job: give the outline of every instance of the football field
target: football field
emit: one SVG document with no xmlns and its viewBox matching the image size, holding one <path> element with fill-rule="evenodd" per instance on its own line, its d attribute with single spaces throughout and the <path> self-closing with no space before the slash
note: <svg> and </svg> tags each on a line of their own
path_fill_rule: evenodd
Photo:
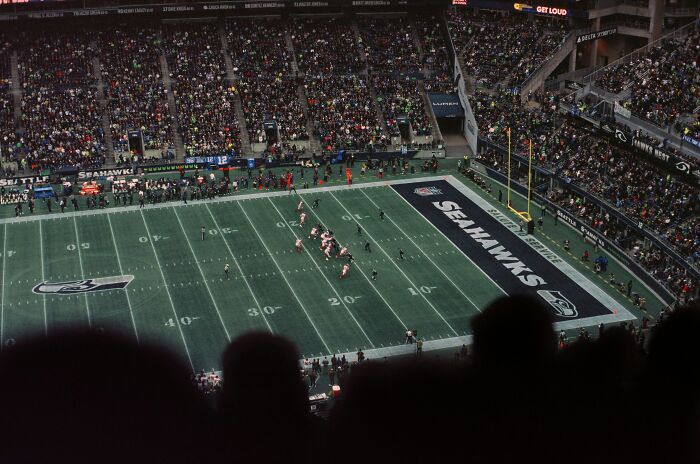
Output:
<svg viewBox="0 0 700 464">
<path fill-rule="evenodd" d="M 178 202 L 41 216 L 1 220 L 2 278 L 0 342 L 4 350 L 32 337 L 71 328 L 117 331 L 137 341 L 166 345 L 197 370 L 220 369 L 220 357 L 226 344 L 242 333 L 254 330 L 274 332 L 292 338 L 304 358 L 339 353 L 354 353 L 361 349 L 371 358 L 405 353 L 404 332 L 415 328 L 428 349 L 458 346 L 469 341 L 469 319 L 500 295 L 529 292 L 550 304 L 557 324 L 565 329 L 634 318 L 624 307 L 536 239 L 519 231 L 517 224 L 491 207 L 474 192 L 450 175 L 304 190 L 299 195 L 271 192 L 226 197 L 184 205 Z M 325 259 L 317 241 L 307 237 L 315 223 L 332 230 L 340 243 L 355 257 L 346 279 L 338 278 L 346 258 Z M 306 224 L 299 226 L 298 201 L 304 202 Z M 303 252 L 297 252 L 293 247 L 297 237 L 303 240 Z M 223 269 L 230 264 L 228 279 Z M 369 241 L 371 252 L 363 248 Z"/>
</svg>

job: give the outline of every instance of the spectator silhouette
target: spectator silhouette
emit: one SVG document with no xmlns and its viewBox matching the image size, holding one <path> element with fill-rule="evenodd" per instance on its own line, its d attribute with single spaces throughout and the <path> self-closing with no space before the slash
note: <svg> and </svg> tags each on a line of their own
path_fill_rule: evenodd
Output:
<svg viewBox="0 0 700 464">
<path fill-rule="evenodd" d="M 113 463 L 192 462 L 201 448 L 210 446 L 204 441 L 207 416 L 196 408 L 196 394 L 189 381 L 189 372 L 166 351 L 143 345 L 139 346 L 113 335 L 85 333 L 56 333 L 47 338 L 36 339 L 4 351 L 0 360 L 0 403 L 3 419 L 0 423 L 0 462 L 25 463 L 57 462 L 90 463 L 97 461 Z"/>
<path fill-rule="evenodd" d="M 314 443 L 313 432 L 310 422 L 308 395 L 300 373 L 299 356 L 296 347 L 285 338 L 267 333 L 250 333 L 241 336 L 231 343 L 224 353 L 223 360 L 225 382 L 220 408 L 227 431 L 227 438 L 230 452 L 244 462 L 277 462 L 288 461 L 302 443 Z"/>
<path fill-rule="evenodd" d="M 696 362 L 700 357 L 700 307 L 696 304 L 690 307 L 681 308 L 671 313 L 665 321 L 658 325 L 650 341 L 647 365 L 643 386 L 644 397 L 649 399 L 649 428 L 646 432 L 663 446 L 650 448 L 650 460 L 673 462 L 696 462 L 699 454 L 700 420 L 700 373 Z"/>
</svg>

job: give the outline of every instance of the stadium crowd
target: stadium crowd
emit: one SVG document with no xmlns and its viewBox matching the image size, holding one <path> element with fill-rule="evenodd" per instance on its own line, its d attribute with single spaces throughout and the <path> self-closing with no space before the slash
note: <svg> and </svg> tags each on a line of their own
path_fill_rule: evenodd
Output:
<svg viewBox="0 0 700 464">
<path fill-rule="evenodd" d="M 443 36 L 440 22 L 436 16 L 419 15 L 415 17 L 416 32 L 421 44 L 423 55 L 423 69 L 426 74 L 424 81 L 425 92 L 448 93 L 453 92 L 455 88 L 451 65 L 451 58 L 449 57 L 447 45 Z"/>
<path fill-rule="evenodd" d="M 697 137 L 697 125 L 681 123 L 680 117 L 690 114 L 700 103 L 700 74 L 697 69 L 698 55 L 700 48 L 700 26 L 696 26 L 687 36 L 681 39 L 673 39 L 667 40 L 653 47 L 644 55 L 625 64 L 610 66 L 596 81 L 597 85 L 612 93 L 618 93 L 627 88 L 631 88 L 631 96 L 626 105 L 634 114 L 649 120 L 662 127 L 672 127 L 678 132 L 687 127 L 691 127 Z"/>
<path fill-rule="evenodd" d="M 391 74 L 412 74 L 420 72 L 422 66 L 414 37 L 414 29 L 410 21 L 406 18 L 401 17 L 388 19 L 384 18 L 363 17 L 357 20 L 361 35 L 362 43 L 362 48 L 366 57 L 370 73 Z"/>
<path fill-rule="evenodd" d="M 351 23 L 347 19 L 333 18 L 326 20 L 303 19 L 297 18 L 292 22 L 290 34 L 296 54 L 296 58 L 300 71 L 307 73 L 319 73 L 324 75 L 333 74 L 356 73 L 360 72 L 364 66 L 360 53 L 360 48 L 355 38 Z"/>
<path fill-rule="evenodd" d="M 172 123 L 160 65 L 161 44 L 160 31 L 142 25 L 134 26 L 122 24 L 108 32 L 99 33 L 97 44 L 113 143 L 116 153 L 128 153 L 128 129 L 142 129 L 145 150 L 161 150 L 173 148 Z"/>
<path fill-rule="evenodd" d="M 234 109 L 235 87 L 225 79 L 226 75 L 223 53 L 216 24 L 206 23 L 179 23 L 163 27 L 163 46 L 169 68 L 177 109 L 178 121 L 186 152 L 191 155 L 220 155 L 240 152 L 240 131 Z"/>
<path fill-rule="evenodd" d="M 370 95 L 368 82 L 365 78 L 355 75 L 328 75 L 320 74 L 314 75 L 307 73 L 305 77 L 305 92 L 310 115 L 313 121 L 315 131 L 320 137 L 322 147 L 329 151 L 344 148 L 364 149 L 370 146 L 386 146 L 388 142 L 377 120 L 375 107 Z"/>
<path fill-rule="evenodd" d="M 31 169 L 55 168 L 65 165 L 74 165 L 82 167 L 99 167 L 104 161 L 105 149 L 102 122 L 102 112 L 96 97 L 96 81 L 92 60 L 94 55 L 89 34 L 82 31 L 64 31 L 46 30 L 43 35 L 23 34 L 19 40 L 25 45 L 18 49 L 18 64 L 22 95 L 22 125 L 26 132 L 23 138 L 24 160 Z"/>
<path fill-rule="evenodd" d="M 378 96 L 377 101 L 383 113 L 390 135 L 395 136 L 400 135 L 397 121 L 398 117 L 405 114 L 411 123 L 411 127 L 415 134 L 421 136 L 431 135 L 432 125 L 426 113 L 422 95 L 418 87 L 418 83 L 409 76 L 395 77 L 388 75 L 374 75 L 372 83 Z"/>
<path fill-rule="evenodd" d="M 567 27 L 563 21 L 550 18 L 531 17 L 527 15 L 514 14 L 508 15 L 493 11 L 485 11 L 475 14 L 468 10 L 455 10 L 448 13 L 448 24 L 455 47 L 462 59 L 467 73 L 475 78 L 477 83 L 491 89 L 500 84 L 506 84 L 510 87 L 518 87 L 532 73 L 553 54 L 566 37 Z"/>
<path fill-rule="evenodd" d="M 17 145 L 16 126 L 14 118 L 14 107 L 13 100 L 10 90 L 10 65 L 11 43 L 4 36 L 0 35 L 0 154 L 3 160 L 9 162 L 13 161 L 18 163 L 19 159 L 17 149 Z M 7 175 L 12 173 L 3 169 L 0 175 Z"/>
<path fill-rule="evenodd" d="M 288 51 L 285 38 L 286 24 L 280 20 L 232 20 L 226 22 L 226 32 L 229 53 L 236 73 L 240 76 L 239 90 L 246 124 L 251 142 L 263 142 L 267 141 L 262 122 L 273 119 L 277 122 L 281 140 L 290 142 L 308 139 L 306 124 L 306 115 L 299 100 L 298 89 L 299 83 L 291 67 L 294 56 Z"/>
<path fill-rule="evenodd" d="M 692 367 L 700 356 L 700 307 L 666 308 L 652 326 L 647 318 L 640 324 L 599 325 L 595 337 L 584 328 L 573 338 L 555 332 L 550 310 L 529 297 L 515 296 L 495 300 L 470 321 L 473 345 L 440 359 L 427 353 L 389 360 L 359 353 L 344 362 L 303 365 L 293 343 L 278 335 L 254 332 L 240 335 L 227 346 L 222 357 L 224 383 L 217 372 L 195 371 L 172 353 L 148 343 L 139 344 L 107 333 L 52 333 L 3 350 L 0 356 L 0 407 L 6 420 L 0 424 L 2 462 L 94 461 L 96 454 L 107 463 L 195 462 L 203 458 L 227 462 L 279 463 L 300 460 L 312 452 L 333 457 L 335 463 L 390 461 L 467 461 L 479 463 L 510 463 L 522 460 L 557 464 L 565 454 L 571 462 L 627 463 L 694 462 L 698 456 L 700 374 Z M 303 369 L 340 387 L 340 395 L 333 398 L 323 416 L 312 414 Z M 640 436 L 654 436 L 654 446 L 629 446 Z M 357 437 L 344 446 L 338 437 Z M 572 439 L 580 452 L 571 454 Z"/>
</svg>

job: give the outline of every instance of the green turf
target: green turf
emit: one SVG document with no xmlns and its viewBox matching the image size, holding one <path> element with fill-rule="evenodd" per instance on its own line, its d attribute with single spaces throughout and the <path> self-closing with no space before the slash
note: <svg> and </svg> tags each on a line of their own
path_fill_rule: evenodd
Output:
<svg viewBox="0 0 700 464">
<path fill-rule="evenodd" d="M 312 193 L 302 196 L 308 216 L 305 228 L 298 225 L 297 196 L 279 195 L 208 202 L 172 203 L 142 209 L 110 209 L 107 213 L 72 216 L 51 215 L 29 222 L 7 222 L 0 227 L 3 243 L 2 272 L 3 276 L 0 342 L 4 348 L 22 343 L 34 335 L 52 334 L 64 328 L 79 327 L 117 331 L 142 343 L 164 344 L 190 362 L 193 369 L 219 369 L 222 349 L 239 334 L 255 330 L 284 334 L 294 341 L 304 357 L 402 345 L 405 329 L 418 329 L 420 336 L 431 341 L 470 334 L 469 320 L 502 292 L 469 260 L 389 187 L 372 185 L 366 188 Z M 56 282 L 125 274 L 135 276 L 127 289 L 66 296 L 33 294 L 32 287 L 43 280 Z M 355 264 L 346 280 L 337 278 L 344 260 L 324 260 L 317 242 L 306 238 L 311 225 L 319 222 L 331 229 L 355 257 Z M 551 249 L 563 237 L 575 238 L 577 233 L 562 224 L 548 231 Z M 495 204 L 495 200 L 463 178 L 464 183 Z M 294 251 L 294 240 L 303 237 L 304 252 Z M 561 253 L 565 259 L 589 273 L 574 257 Z M 230 279 L 225 280 L 224 264 L 231 264 Z M 320 208 L 310 208 L 313 198 L 320 198 Z M 372 253 L 363 251 L 365 239 L 371 243 Z M 384 220 L 378 219 L 379 208 L 387 212 Z M 370 278 L 373 268 L 379 273 L 376 282 Z M 405 251 L 405 260 L 399 260 L 399 247 Z M 206 227 L 205 240 L 201 239 L 200 226 Z M 635 310 L 629 301 L 624 306 Z"/>
</svg>

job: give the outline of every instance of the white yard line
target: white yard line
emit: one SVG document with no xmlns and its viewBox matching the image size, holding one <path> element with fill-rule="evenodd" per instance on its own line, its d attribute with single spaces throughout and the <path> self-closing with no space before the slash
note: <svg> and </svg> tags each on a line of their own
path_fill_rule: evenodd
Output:
<svg viewBox="0 0 700 464">
<path fill-rule="evenodd" d="M 442 269 L 441 267 L 437 265 L 421 247 L 417 245 L 415 241 L 400 227 L 394 222 L 390 215 L 386 216 L 393 225 L 416 247 L 430 262 L 452 285 L 456 289 L 477 311 L 481 312 L 481 308 L 478 307 L 461 289 Z M 363 190 L 359 191 L 376 207 L 379 208 L 379 207 L 372 198 L 368 196 Z"/>
<path fill-rule="evenodd" d="M 41 273 L 42 283 L 45 282 L 44 258 L 43 245 L 43 236 L 42 223 L 40 220 L 39 225 L 40 245 L 41 267 Z M 45 335 L 48 336 L 47 308 L 46 303 L 46 295 L 42 293 L 43 305 L 43 311 L 44 321 Z"/>
<path fill-rule="evenodd" d="M 365 360 L 379 361 L 385 357 L 402 356 L 416 354 L 416 343 L 411 344 L 406 344 L 396 345 L 372 349 L 363 350 Z M 422 349 L 423 353 L 430 351 L 445 349 L 456 348 L 465 345 L 470 346 L 473 342 L 473 335 L 460 336 L 430 340 L 425 340 Z M 356 361 L 357 352 L 348 352 L 335 355 L 340 359 L 344 354 L 349 362 Z"/>
<path fill-rule="evenodd" d="M 367 334 L 362 326 L 350 310 L 334 285 L 329 280 L 306 247 L 302 247 L 307 255 L 335 294 L 342 305 L 363 334 L 371 346 L 374 348 L 374 344 Z M 296 239 L 298 238 L 297 234 L 292 228 L 271 199 L 268 198 L 268 200 L 285 224 L 286 228 L 290 230 L 295 238 Z"/>
<path fill-rule="evenodd" d="M 411 285 L 415 290 L 426 302 L 430 307 L 449 328 L 453 333 L 454 335 L 458 336 L 459 334 L 427 298 L 420 289 L 404 272 L 381 246 L 378 241 L 375 241 L 370 233 L 365 229 L 367 235 L 379 248 L 386 256 L 389 260 L 404 277 Z M 338 200 L 332 192 L 330 192 L 331 197 L 345 210 L 348 215 L 353 216 L 343 203 Z"/>
<path fill-rule="evenodd" d="M 151 245 L 152 250 L 165 287 L 166 292 L 168 296 L 178 329 L 182 339 L 184 346 L 192 371 L 195 372 L 195 370 L 191 356 L 188 348 L 180 322 L 180 320 L 176 310 L 170 293 L 168 288 L 168 284 L 165 278 L 155 247 L 151 238 L 152 236 L 149 229 L 142 210 L 140 212 L 148 237 L 148 241 Z"/>
<path fill-rule="evenodd" d="M 110 231 L 115 250 L 117 261 L 118 261 L 119 271 L 121 275 L 124 275 L 123 269 L 113 228 L 111 222 L 110 215 L 107 215 Z M 125 286 L 124 291 L 127 301 L 132 322 L 137 343 L 140 343 L 138 332 L 133 311 L 132 306 L 127 288 Z"/>
<path fill-rule="evenodd" d="M 199 270 L 201 276 L 219 319 L 229 342 L 231 341 L 231 337 L 227 329 L 220 311 L 213 295 L 207 281 L 206 277 L 203 272 L 197 256 L 192 246 L 187 233 L 180 219 L 176 208 L 173 208 L 173 212 L 174 212 L 193 257 L 194 260 Z"/>
<path fill-rule="evenodd" d="M 239 207 L 247 219 L 259 240 L 262 244 L 289 288 L 297 301 L 297 302 L 309 321 L 317 335 L 323 344 L 325 349 L 329 354 L 333 353 L 324 339 L 298 296 L 280 266 L 267 246 L 266 242 L 262 239 L 255 226 L 240 202 L 237 203 Z"/>
<path fill-rule="evenodd" d="M 0 296 L 0 350 L 4 349 L 4 308 L 5 286 L 5 278 L 6 258 L 7 224 L 4 224 L 3 254 L 2 252 L 3 258 L 2 281 L 2 296 Z"/>
<path fill-rule="evenodd" d="M 259 312 L 262 316 L 264 321 L 268 328 L 271 333 L 274 333 L 274 331 L 265 315 L 265 313 L 262 308 L 258 300 L 239 263 L 231 249 L 224 235 L 208 205 L 205 206 L 211 217 L 217 229 L 219 235 L 222 239 L 238 270 L 249 292 L 254 300 Z"/>
<path fill-rule="evenodd" d="M 370 278 L 366 275 L 358 263 L 356 267 L 358 270 L 367 281 L 380 298 L 385 304 L 403 327 L 407 331 L 408 327 L 402 320 L 381 293 L 376 287 Z M 314 216 L 323 224 L 326 229 L 328 229 L 321 219 L 319 215 L 316 211 L 313 211 Z M 308 207 L 308 202 L 301 197 L 300 197 L 306 206 Z"/>
<path fill-rule="evenodd" d="M 76 248 L 78 252 L 79 257 L 79 261 L 81 273 L 81 279 L 85 279 L 85 275 L 83 266 L 81 250 L 81 245 L 78 232 L 77 221 L 75 216 L 73 216 L 73 221 L 75 230 L 76 238 Z M 87 291 L 84 295 L 86 305 L 86 309 L 89 327 L 92 328 L 92 321 L 89 304 Z"/>
</svg>

